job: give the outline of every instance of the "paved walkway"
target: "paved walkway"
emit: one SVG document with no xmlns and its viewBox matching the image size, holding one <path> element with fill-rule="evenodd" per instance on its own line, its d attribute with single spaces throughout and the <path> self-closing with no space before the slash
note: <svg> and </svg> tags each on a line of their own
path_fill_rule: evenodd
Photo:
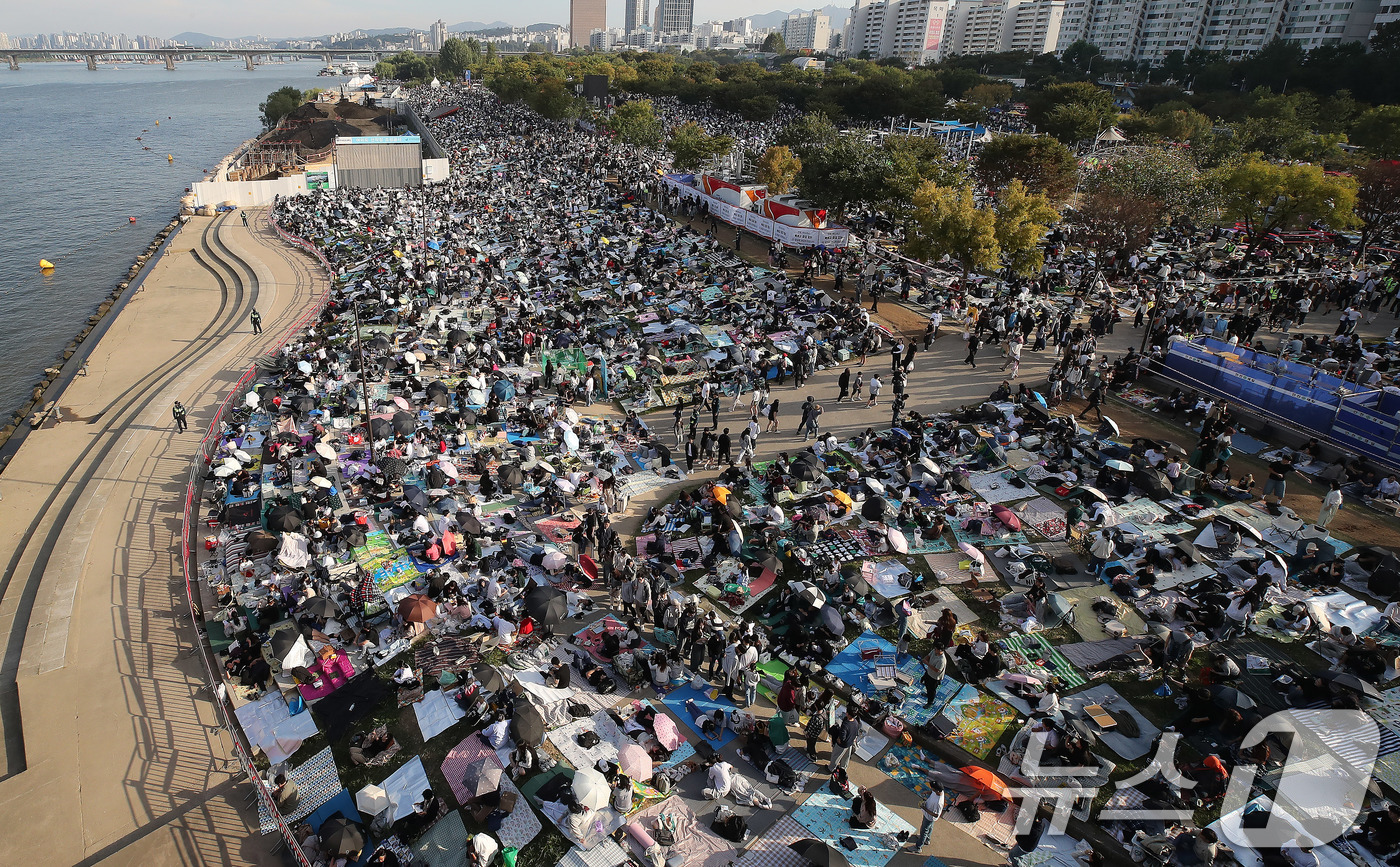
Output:
<svg viewBox="0 0 1400 867">
<path fill-rule="evenodd" d="M 249 785 L 240 783 L 228 736 L 216 727 L 200 658 L 191 652 L 192 631 L 179 575 L 180 527 L 189 461 L 216 408 L 253 359 L 273 344 L 327 286 L 308 257 L 279 241 L 259 211 L 250 230 L 235 216 L 196 218 L 184 226 L 92 354 L 87 376 L 76 378 L 63 394 L 55 417 L 30 434 L 4 472 L 0 517 L 0 638 L 0 728 L 5 746 L 0 769 L 0 864 L 280 864 L 266 851 L 271 840 L 254 834 Z M 170 409 L 177 398 L 190 408 L 189 432 L 176 434 Z M 265 334 L 253 336 L 248 316 L 254 304 L 262 314 Z"/>
</svg>

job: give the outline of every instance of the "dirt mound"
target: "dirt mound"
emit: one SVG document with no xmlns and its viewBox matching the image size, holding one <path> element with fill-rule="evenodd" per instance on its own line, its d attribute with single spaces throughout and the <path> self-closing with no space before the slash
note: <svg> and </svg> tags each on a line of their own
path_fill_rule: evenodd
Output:
<svg viewBox="0 0 1400 867">
<path fill-rule="evenodd" d="M 287 118 L 291 120 L 300 120 L 319 121 L 328 117 L 327 113 L 318 105 L 314 103 L 305 103 L 300 106 L 288 114 Z"/>
<path fill-rule="evenodd" d="M 273 141 L 298 143 L 301 147 L 314 151 L 321 150 L 330 145 L 338 136 L 357 136 L 362 134 L 358 128 L 340 121 L 327 119 L 294 129 L 287 130 L 273 137 Z"/>
<path fill-rule="evenodd" d="M 366 119 L 375 117 L 382 114 L 384 110 L 366 107 L 346 99 L 343 99 L 334 106 L 335 114 L 340 117 L 350 119 Z"/>
</svg>

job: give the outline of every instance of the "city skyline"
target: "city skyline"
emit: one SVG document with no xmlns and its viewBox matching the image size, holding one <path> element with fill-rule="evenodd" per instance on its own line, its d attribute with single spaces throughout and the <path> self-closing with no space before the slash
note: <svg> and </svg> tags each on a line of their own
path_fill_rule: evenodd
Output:
<svg viewBox="0 0 1400 867">
<path fill-rule="evenodd" d="M 261 32 L 271 38 L 298 38 L 356 29 L 410 28 L 427 31 L 438 18 L 450 26 L 469 21 L 488 23 L 499 21 L 518 26 L 544 22 L 568 25 L 570 0 L 522 0 L 507 7 L 477 2 L 461 4 L 435 0 L 395 8 L 354 0 L 334 4 L 314 3 L 290 7 L 267 0 L 253 0 L 231 7 L 171 0 L 156 3 L 99 5 L 88 0 L 60 0 L 49 4 L 33 4 L 11 10 L 0 19 L 0 30 L 14 36 L 80 31 L 153 35 L 166 38 L 182 32 L 197 32 L 231 40 Z M 826 2 L 787 5 L 779 0 L 694 0 L 695 23 L 802 9 L 820 9 Z M 607 21 L 621 23 L 625 20 L 626 0 L 607 0 Z"/>
</svg>

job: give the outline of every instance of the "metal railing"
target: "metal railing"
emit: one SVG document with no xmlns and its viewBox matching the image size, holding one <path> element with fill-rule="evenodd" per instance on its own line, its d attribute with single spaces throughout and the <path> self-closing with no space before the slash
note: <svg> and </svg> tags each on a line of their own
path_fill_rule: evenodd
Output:
<svg viewBox="0 0 1400 867">
<path fill-rule="evenodd" d="M 256 377 L 257 367 L 253 364 L 223 398 L 191 461 L 182 518 L 181 566 L 189 612 L 195 631 L 195 647 L 203 663 L 219 727 L 229 732 L 240 766 L 254 787 L 256 795 L 272 818 L 290 853 L 301 867 L 312 867 L 295 836 L 290 825 L 278 809 L 270 790 L 261 776 L 252 758 L 252 751 L 241 731 L 223 690 L 223 678 L 219 673 L 206 635 L 200 629 L 202 606 L 198 603 L 197 570 L 192 568 L 193 537 L 197 519 L 195 512 L 204 473 L 212 454 L 218 443 L 220 426 L 234 399 Z M 333 271 L 328 261 L 310 242 L 286 232 L 277 223 L 269 210 L 268 223 L 281 239 L 310 253 L 331 277 Z M 320 301 L 314 304 L 285 332 L 272 351 L 277 351 L 321 314 L 331 294 L 328 290 Z"/>
</svg>

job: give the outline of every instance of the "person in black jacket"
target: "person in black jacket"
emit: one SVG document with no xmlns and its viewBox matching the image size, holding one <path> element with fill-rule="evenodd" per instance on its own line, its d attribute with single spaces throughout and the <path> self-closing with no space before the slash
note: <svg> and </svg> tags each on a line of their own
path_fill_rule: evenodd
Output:
<svg viewBox="0 0 1400 867">
<path fill-rule="evenodd" d="M 845 770 L 860 734 L 861 727 L 855 706 L 847 706 L 844 718 L 831 728 L 830 733 L 833 749 L 829 770 Z"/>
</svg>

